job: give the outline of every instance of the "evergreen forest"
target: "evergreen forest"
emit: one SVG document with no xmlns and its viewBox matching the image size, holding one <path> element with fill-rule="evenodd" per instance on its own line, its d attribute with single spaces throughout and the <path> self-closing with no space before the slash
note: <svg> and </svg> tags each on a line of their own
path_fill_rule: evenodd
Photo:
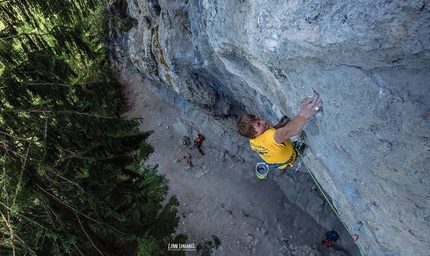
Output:
<svg viewBox="0 0 430 256">
<path fill-rule="evenodd" d="M 151 133 L 138 130 L 140 120 L 121 117 L 126 105 L 115 71 L 110 65 L 106 48 L 108 33 L 114 18 L 106 12 L 106 5 L 115 2 L 125 5 L 126 0 L 112 0 L 108 3 L 100 0 L 4 0 L 0 2 L 0 230 L 0 255 L 166 255 L 167 242 L 185 242 L 185 235 L 173 236 L 178 220 L 174 206 L 178 204 L 175 197 L 165 201 L 168 185 L 164 177 L 158 174 L 156 168 L 145 167 L 144 162 L 153 149 L 144 141 Z"/>
</svg>

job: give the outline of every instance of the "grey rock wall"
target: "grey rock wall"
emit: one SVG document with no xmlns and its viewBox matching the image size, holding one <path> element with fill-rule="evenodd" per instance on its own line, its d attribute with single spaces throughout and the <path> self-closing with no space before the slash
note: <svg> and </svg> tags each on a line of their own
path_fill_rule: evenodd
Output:
<svg viewBox="0 0 430 256">
<path fill-rule="evenodd" d="M 218 120 L 209 139 L 234 156 L 252 160 L 245 140 L 234 133 L 235 116 L 248 112 L 262 116 L 274 123 L 284 114 L 293 116 L 299 112 L 299 101 L 317 90 L 324 102 L 323 110 L 309 121 L 305 128 L 310 149 L 309 165 L 319 182 L 329 195 L 342 218 L 351 230 L 357 230 L 359 221 L 363 222 L 358 243 L 366 255 L 426 255 L 430 249 L 430 176 L 430 5 L 429 1 L 413 1 L 363 0 L 353 1 L 335 0 L 329 1 L 269 0 L 159 0 L 128 0 L 128 14 L 137 20 L 137 25 L 121 38 L 126 47 L 128 58 L 145 78 L 151 80 L 158 91 L 166 91 L 166 99 L 175 99 L 167 96 L 173 93 L 181 98 L 177 103 L 182 112 L 182 118 L 198 127 L 204 122 Z"/>
</svg>

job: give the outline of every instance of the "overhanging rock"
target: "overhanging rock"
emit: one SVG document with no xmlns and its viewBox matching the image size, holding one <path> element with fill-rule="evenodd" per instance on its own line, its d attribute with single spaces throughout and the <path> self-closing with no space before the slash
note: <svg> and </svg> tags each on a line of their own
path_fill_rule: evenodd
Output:
<svg viewBox="0 0 430 256">
<path fill-rule="evenodd" d="M 299 101 L 316 90 L 324 101 L 324 110 L 306 125 L 307 142 L 315 158 L 309 163 L 316 176 L 351 229 L 355 229 L 358 220 L 364 224 L 359 242 L 367 255 L 425 255 L 429 252 L 430 220 L 430 178 L 428 174 L 430 163 L 430 92 L 429 88 L 430 74 L 430 6 L 421 1 L 301 1 L 259 0 L 227 1 L 165 1 L 129 0 L 129 15 L 137 20 L 137 25 L 127 35 L 126 49 L 134 66 L 162 92 L 179 94 L 182 99 L 183 118 L 201 125 L 200 115 L 192 110 L 196 108 L 218 120 L 218 139 L 221 147 L 228 147 L 231 154 L 244 158 L 246 142 L 234 133 L 234 121 L 236 116 L 248 111 L 274 122 L 283 115 L 294 116 L 298 111 Z"/>
</svg>

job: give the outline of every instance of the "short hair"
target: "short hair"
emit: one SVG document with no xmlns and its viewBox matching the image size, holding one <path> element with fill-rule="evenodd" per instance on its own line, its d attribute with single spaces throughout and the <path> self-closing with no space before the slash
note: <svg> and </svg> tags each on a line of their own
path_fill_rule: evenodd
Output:
<svg viewBox="0 0 430 256">
<path fill-rule="evenodd" d="M 245 137 L 250 139 L 254 139 L 257 135 L 257 132 L 254 126 L 254 124 L 258 121 L 258 117 L 252 114 L 246 114 L 246 115 L 239 117 L 237 121 L 236 131 L 241 135 Z"/>
</svg>

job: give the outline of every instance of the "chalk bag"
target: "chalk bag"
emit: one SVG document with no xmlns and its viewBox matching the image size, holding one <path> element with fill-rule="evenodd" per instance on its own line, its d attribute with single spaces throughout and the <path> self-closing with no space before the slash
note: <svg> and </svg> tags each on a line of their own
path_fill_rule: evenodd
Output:
<svg viewBox="0 0 430 256">
<path fill-rule="evenodd" d="M 256 176 L 260 179 L 266 179 L 269 172 L 269 167 L 266 163 L 262 162 L 261 163 L 257 163 L 255 169 Z"/>
</svg>

